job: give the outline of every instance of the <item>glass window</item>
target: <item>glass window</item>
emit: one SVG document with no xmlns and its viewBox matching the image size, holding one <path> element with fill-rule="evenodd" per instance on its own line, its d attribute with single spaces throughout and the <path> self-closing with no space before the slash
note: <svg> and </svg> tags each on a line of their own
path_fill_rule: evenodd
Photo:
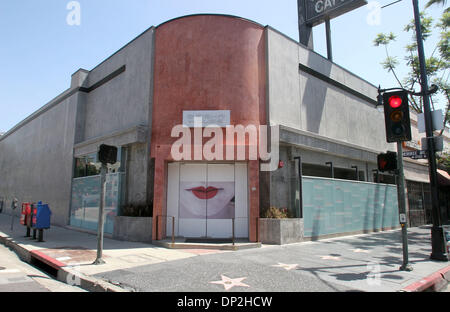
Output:
<svg viewBox="0 0 450 312">
<path fill-rule="evenodd" d="M 75 158 L 75 167 L 74 178 L 84 177 L 98 175 L 100 174 L 100 169 L 101 165 L 97 160 L 97 155 L 95 154 L 88 154 L 90 155 L 82 156 Z"/>
<path fill-rule="evenodd" d="M 74 178 L 86 177 L 91 176 L 100 175 L 101 164 L 98 160 L 96 152 L 88 155 L 82 156 L 75 158 Z M 122 172 L 125 170 L 124 166 L 121 166 L 122 152 L 126 149 L 118 148 L 117 162 L 114 164 L 107 164 L 107 174 L 114 173 Z"/>
<path fill-rule="evenodd" d="M 302 172 L 303 176 L 309 176 L 320 177 L 331 178 L 331 167 L 329 166 L 306 163 L 302 163 Z M 334 167 L 333 169 L 334 173 L 334 178 L 339 179 L 356 180 L 356 173 L 355 169 L 351 169 Z M 359 181 L 364 181 L 365 177 L 364 172 L 359 170 L 358 173 L 359 177 Z"/>
</svg>

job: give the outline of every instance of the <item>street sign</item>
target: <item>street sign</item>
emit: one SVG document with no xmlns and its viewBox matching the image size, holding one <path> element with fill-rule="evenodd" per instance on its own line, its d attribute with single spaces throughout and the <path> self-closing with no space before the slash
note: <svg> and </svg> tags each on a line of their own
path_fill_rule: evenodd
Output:
<svg viewBox="0 0 450 312">
<path fill-rule="evenodd" d="M 416 159 L 414 160 L 421 159 L 426 159 L 428 158 L 427 155 L 415 155 L 417 156 L 412 156 L 411 159 Z"/>
<path fill-rule="evenodd" d="M 442 109 L 438 109 L 431 112 L 432 116 L 432 123 L 433 131 L 439 131 L 443 129 L 444 114 L 443 113 Z M 426 132 L 425 125 L 425 115 L 425 113 L 418 114 L 418 127 L 419 133 L 424 133 Z"/>
<path fill-rule="evenodd" d="M 305 0 L 306 4 L 306 23 L 312 26 L 315 26 L 322 23 L 327 18 L 331 19 L 334 18 L 367 4 L 367 0 Z"/>
<path fill-rule="evenodd" d="M 416 151 L 409 151 L 403 152 L 403 157 L 409 157 L 413 159 L 426 159 L 427 157 L 427 151 L 425 150 L 420 150 Z"/>
<path fill-rule="evenodd" d="M 444 146 L 443 141 L 443 136 L 435 136 L 431 139 L 434 143 L 434 148 L 435 152 L 443 151 Z M 422 138 L 421 140 L 421 144 L 423 148 L 423 149 L 428 150 L 428 139 L 426 138 Z"/>
</svg>

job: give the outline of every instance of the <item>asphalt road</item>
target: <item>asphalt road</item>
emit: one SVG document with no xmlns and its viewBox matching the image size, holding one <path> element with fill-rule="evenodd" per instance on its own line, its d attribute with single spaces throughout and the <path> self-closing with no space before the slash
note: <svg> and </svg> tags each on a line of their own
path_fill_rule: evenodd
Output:
<svg viewBox="0 0 450 312">
<path fill-rule="evenodd" d="M 333 292 L 352 291 L 353 289 L 321 279 L 314 271 L 317 261 L 331 261 L 319 258 L 310 260 L 299 258 L 299 249 L 291 246 L 284 248 L 280 251 L 280 247 L 242 250 L 234 252 L 224 252 L 200 256 L 168 262 L 142 266 L 136 268 L 109 272 L 96 275 L 98 277 L 137 291 L 160 292 L 218 292 L 222 291 L 255 292 Z"/>
<path fill-rule="evenodd" d="M 208 254 L 167 262 L 144 265 L 128 269 L 122 269 L 96 274 L 97 277 L 136 291 L 157 292 L 219 292 L 223 291 L 242 292 L 344 292 L 349 291 L 394 292 L 442 268 L 442 264 L 429 262 L 430 253 L 429 230 L 416 228 L 410 231 L 408 236 L 410 261 L 414 268 L 411 272 L 399 271 L 402 261 L 401 231 L 395 231 L 340 238 L 280 246 L 269 246 L 260 248 Z"/>
<path fill-rule="evenodd" d="M 33 266 L 21 261 L 19 257 L 12 251 L 3 245 L 0 245 L 0 292 L 85 292 L 81 288 L 68 285 L 60 282 L 54 279 L 50 276 L 39 270 Z"/>
</svg>

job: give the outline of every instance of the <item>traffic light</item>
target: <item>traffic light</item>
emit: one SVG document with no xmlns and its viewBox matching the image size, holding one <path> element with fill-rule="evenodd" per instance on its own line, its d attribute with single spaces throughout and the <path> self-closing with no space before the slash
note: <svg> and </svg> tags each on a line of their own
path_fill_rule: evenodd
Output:
<svg viewBox="0 0 450 312">
<path fill-rule="evenodd" d="M 399 91 L 389 92 L 385 92 L 383 96 L 383 101 L 385 117 L 386 133 L 387 142 L 391 143 L 394 142 L 409 141 L 412 139 L 411 134 L 411 127 L 409 111 L 408 97 L 408 93 L 404 89 Z"/>
<path fill-rule="evenodd" d="M 379 154 L 377 158 L 378 164 L 378 170 L 381 172 L 389 171 L 393 171 L 397 169 L 397 153 L 393 152 L 388 152 L 383 154 Z"/>
<path fill-rule="evenodd" d="M 108 164 L 112 164 L 116 163 L 117 159 L 117 147 L 105 145 L 106 144 L 101 144 L 99 150 L 98 155 L 98 159 L 101 163 L 105 164 L 110 163 Z"/>
</svg>

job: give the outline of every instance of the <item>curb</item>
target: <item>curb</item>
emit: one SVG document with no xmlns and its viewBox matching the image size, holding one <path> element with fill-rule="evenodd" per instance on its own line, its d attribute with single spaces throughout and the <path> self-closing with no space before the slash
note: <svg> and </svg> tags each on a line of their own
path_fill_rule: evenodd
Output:
<svg viewBox="0 0 450 312">
<path fill-rule="evenodd" d="M 422 292 L 431 291 L 438 292 L 450 283 L 450 266 L 449 266 L 436 272 L 416 282 L 415 282 L 404 288 L 400 291 L 407 292 Z"/>
<path fill-rule="evenodd" d="M 35 259 L 51 267 L 56 270 L 56 279 L 59 281 L 70 285 L 79 287 L 90 292 L 129 292 L 129 291 L 120 287 L 102 280 L 88 276 L 76 270 L 73 266 L 69 266 L 40 252 L 39 250 L 28 250 L 17 243 L 10 237 L 0 235 L 0 243 L 12 249 L 19 257 L 23 261 L 32 264 Z"/>
</svg>

